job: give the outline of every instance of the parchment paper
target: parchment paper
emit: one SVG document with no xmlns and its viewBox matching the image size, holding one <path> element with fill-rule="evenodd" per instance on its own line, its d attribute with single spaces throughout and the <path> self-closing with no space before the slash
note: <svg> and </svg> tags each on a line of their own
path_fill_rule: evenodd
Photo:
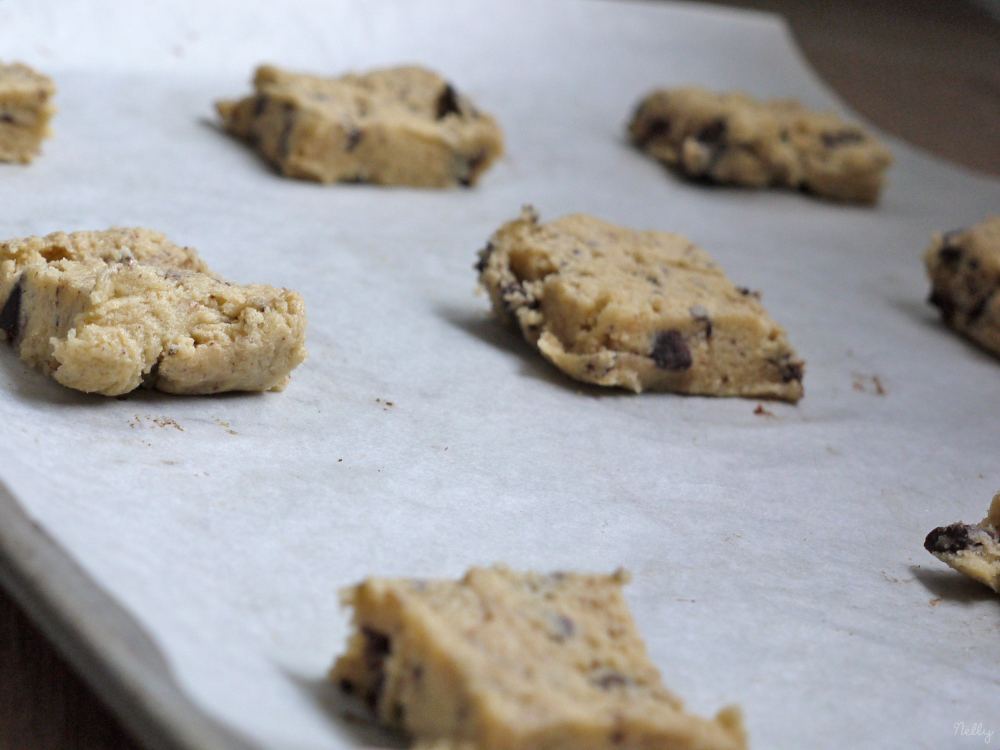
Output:
<svg viewBox="0 0 1000 750">
<path fill-rule="evenodd" d="M 121 400 L 90 397 L 61 388 L 0 350 L 0 476 L 31 515 L 148 631 L 195 702 L 263 748 L 306 749 L 355 747 L 359 740 L 328 706 L 324 675 L 348 633 L 336 590 L 369 575 L 459 576 L 469 565 L 505 562 L 516 568 L 633 571 L 629 601 L 664 681 L 702 715 L 739 702 L 755 748 L 976 747 L 986 738 L 958 734 L 957 723 L 998 731 L 997 598 L 945 568 L 921 549 L 924 535 L 937 524 L 980 520 L 1000 482 L 996 452 L 1000 363 L 945 330 L 930 307 L 920 258 L 933 232 L 967 225 L 1000 210 L 1000 182 L 946 165 L 889 139 L 896 161 L 883 202 L 875 208 L 834 205 L 798 194 L 705 187 L 682 182 L 626 145 L 622 130 L 636 101 L 652 87 L 691 84 L 797 98 L 812 106 L 844 110 L 804 64 L 776 18 L 676 4 L 585 1 L 165 2 L 126 4 L 10 0 L 0 5 L 0 51 L 52 74 L 58 85 L 56 133 L 32 167 L 0 165 L 0 237 L 142 224 L 196 248 L 227 279 L 297 288 L 309 306 L 309 355 L 284 393 L 187 398 L 138 393 Z M 580 210 L 627 226 L 682 232 L 710 252 L 736 284 L 756 289 L 806 361 L 805 397 L 798 406 L 742 400 L 606 391 L 569 381 L 488 316 L 487 297 L 476 292 L 475 251 L 527 202 L 546 220 Z M 263 62 L 330 74 L 408 61 L 434 66 L 503 124 L 509 152 L 474 189 L 437 191 L 303 183 L 282 178 L 215 127 L 212 102 L 248 93 L 253 67 Z"/>
</svg>

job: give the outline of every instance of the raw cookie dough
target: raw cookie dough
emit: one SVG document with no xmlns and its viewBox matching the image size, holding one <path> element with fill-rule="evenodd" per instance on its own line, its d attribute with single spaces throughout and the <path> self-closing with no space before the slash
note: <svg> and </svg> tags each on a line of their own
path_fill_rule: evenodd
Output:
<svg viewBox="0 0 1000 750">
<path fill-rule="evenodd" d="M 52 80 L 19 63 L 6 65 L 0 64 L 0 161 L 28 163 L 38 154 L 43 137 L 50 135 L 48 122 L 56 110 L 49 100 L 56 93 Z"/>
<path fill-rule="evenodd" d="M 470 570 L 460 581 L 370 579 L 342 593 L 344 602 L 353 607 L 354 633 L 330 674 L 344 691 L 362 697 L 383 724 L 415 737 L 424 747 L 494 750 L 727 749 L 746 748 L 746 737 L 739 708 L 729 706 L 710 721 L 684 712 L 682 702 L 663 687 L 658 671 L 650 662 L 621 592 L 628 574 L 601 575 L 516 573 L 502 567 Z"/>
<path fill-rule="evenodd" d="M 1000 241 L 1000 215 L 964 230 L 955 230 L 935 237 L 924 258 L 932 284 L 930 302 L 940 309 L 944 322 L 952 328 L 995 354 L 1000 355 Z"/>
<path fill-rule="evenodd" d="M 715 93 L 695 88 L 654 91 L 639 103 L 628 131 L 632 141 L 642 150 L 689 177 L 710 182 L 759 187 L 774 185 L 803 190 L 830 199 L 868 203 L 878 200 L 884 172 L 891 162 L 890 152 L 858 126 L 846 123 L 831 113 L 810 111 L 791 100 L 758 101 L 742 93 Z"/>
<path fill-rule="evenodd" d="M 306 320 L 303 299 L 295 292 L 257 284 L 238 287 L 212 274 L 193 249 L 172 244 L 161 234 L 145 229 L 112 229 L 102 232 L 60 233 L 0 242 L 0 339 L 6 338 L 24 360 L 69 388 L 112 396 L 123 394 L 141 386 L 178 394 L 205 394 L 236 390 L 245 391 L 282 390 L 292 370 L 303 361 Z"/>
<path fill-rule="evenodd" d="M 542 226 L 532 208 L 526 207 L 520 218 L 501 227 L 481 252 L 477 267 L 497 314 L 518 327 L 543 356 L 573 378 L 598 385 L 626 387 L 635 391 L 662 390 L 704 395 L 761 397 L 796 401 L 801 397 L 804 366 L 788 343 L 785 332 L 767 315 L 755 293 L 734 287 L 705 252 L 679 235 L 662 232 L 641 232 L 616 226 L 587 215 L 571 215 Z"/>
<path fill-rule="evenodd" d="M 241 100 L 216 103 L 226 130 L 254 144 L 263 156 L 286 176 L 323 182 L 346 181 L 422 187 L 474 185 L 482 173 L 503 151 L 502 133 L 492 118 L 482 113 L 437 74 L 419 67 L 403 67 L 374 71 L 365 75 L 346 75 L 336 79 L 286 72 L 271 66 L 259 67 L 254 80 L 256 95 Z"/>
<path fill-rule="evenodd" d="M 993 499 L 987 517 L 977 525 L 956 523 L 949 526 L 936 528 L 926 537 L 924 545 L 926 550 L 953 568 L 992 588 L 995 592 L 1000 593 L 1000 492 Z"/>
</svg>

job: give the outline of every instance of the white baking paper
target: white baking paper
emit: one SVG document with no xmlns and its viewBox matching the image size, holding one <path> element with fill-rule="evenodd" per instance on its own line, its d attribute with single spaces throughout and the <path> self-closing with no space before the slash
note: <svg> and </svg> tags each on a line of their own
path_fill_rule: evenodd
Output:
<svg viewBox="0 0 1000 750">
<path fill-rule="evenodd" d="M 141 224 L 198 249 L 213 269 L 231 280 L 294 287 L 308 303 L 308 357 L 283 393 L 180 398 L 144 392 L 113 400 L 74 393 L 27 369 L 8 348 L 0 353 L 0 476 L 27 510 L 151 634 L 185 690 L 203 709 L 266 749 L 313 750 L 352 747 L 360 741 L 326 704 L 325 673 L 348 633 L 336 590 L 368 576 L 458 577 L 469 565 L 504 562 L 515 568 L 633 571 L 628 598 L 665 683 L 705 716 L 732 702 L 742 705 L 754 748 L 978 747 L 999 727 L 997 660 L 998 599 L 924 553 L 922 539 L 935 525 L 980 520 L 999 485 L 1000 363 L 947 331 L 929 306 L 921 256 L 933 232 L 967 225 L 1000 211 L 1000 182 L 942 163 L 889 138 L 896 159 L 883 200 L 876 208 L 832 204 L 793 193 L 712 188 L 684 183 L 627 145 L 623 128 L 637 100 L 654 87 L 691 84 L 798 98 L 808 105 L 844 110 L 805 65 L 778 19 L 688 5 L 587 0 L 195 2 L 99 3 L 10 0 L 0 5 L 0 53 L 50 73 L 58 87 L 55 134 L 33 166 L 0 165 L 0 238 Z M 796 406 L 755 401 L 606 391 L 569 381 L 490 317 L 472 266 L 488 236 L 527 202 L 547 220 L 580 210 L 626 226 L 682 232 L 707 250 L 736 284 L 762 290 L 765 305 L 806 361 L 805 398 Z M 283 179 L 214 124 L 213 101 L 246 94 L 253 68 L 262 62 L 330 74 L 415 61 L 440 71 L 503 124 L 509 152 L 474 189 L 440 191 L 315 184 Z"/>
</svg>

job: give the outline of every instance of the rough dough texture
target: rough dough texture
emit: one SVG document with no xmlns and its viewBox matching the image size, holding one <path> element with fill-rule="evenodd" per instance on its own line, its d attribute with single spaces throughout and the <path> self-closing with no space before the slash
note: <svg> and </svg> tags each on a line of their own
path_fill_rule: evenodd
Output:
<svg viewBox="0 0 1000 750">
<path fill-rule="evenodd" d="M 1000 355 L 1000 241 L 1000 215 L 965 230 L 952 231 L 935 237 L 925 256 L 925 264 L 932 283 L 930 302 L 940 309 L 944 323 L 995 354 Z"/>
<path fill-rule="evenodd" d="M 286 72 L 269 65 L 258 68 L 254 81 L 256 95 L 241 100 L 216 103 L 226 130 L 254 144 L 261 154 L 286 176 L 322 182 L 347 181 L 423 187 L 442 187 L 475 184 L 481 174 L 503 151 L 502 133 L 492 118 L 479 111 L 440 76 L 417 66 L 378 70 L 364 75 L 347 75 L 334 79 Z"/>
<path fill-rule="evenodd" d="M 542 355 L 574 379 L 606 386 L 619 386 L 634 390 L 667 390 L 691 394 L 772 398 L 797 401 L 801 396 L 804 366 L 788 343 L 785 332 L 767 315 L 755 293 L 733 286 L 707 254 L 679 235 L 661 232 L 638 232 L 585 215 L 571 215 L 542 226 L 533 210 L 526 208 L 519 219 L 501 226 L 481 253 L 477 268 L 497 314 L 519 328 L 527 340 L 538 347 Z"/>
<path fill-rule="evenodd" d="M 19 63 L 6 65 L 0 64 L 0 161 L 30 163 L 39 152 L 42 139 L 50 134 L 48 124 L 56 109 L 49 101 L 56 91 L 52 80 Z"/>
<path fill-rule="evenodd" d="M 213 275 L 192 249 L 171 244 L 162 234 L 144 229 L 112 229 L 102 232 L 57 233 L 0 243 L 0 338 L 7 338 L 24 360 L 69 388 L 112 396 L 126 393 L 140 386 L 178 394 L 206 394 L 234 390 L 249 391 L 280 390 L 287 384 L 291 370 L 303 361 L 306 321 L 304 303 L 298 293 L 257 284 L 237 287 Z"/>
<path fill-rule="evenodd" d="M 804 191 L 835 200 L 869 203 L 877 201 L 891 156 L 882 145 L 856 125 L 849 124 L 830 113 L 809 111 L 791 100 L 757 101 L 742 93 L 715 93 L 693 88 L 654 91 L 640 102 L 628 130 L 632 141 L 646 153 L 694 179 L 753 187 L 780 186 Z"/>
<path fill-rule="evenodd" d="M 682 702 L 662 686 L 620 591 L 628 575 L 522 574 L 498 567 L 470 570 L 460 581 L 394 580 L 370 579 L 342 593 L 344 602 L 352 607 L 355 630 L 330 675 L 343 689 L 364 699 L 383 724 L 415 737 L 423 748 L 483 750 L 553 750 L 668 749 L 733 750 L 747 747 L 740 710 L 729 706 L 710 721 L 684 712 Z"/>
<path fill-rule="evenodd" d="M 969 525 L 958 523 L 934 529 L 926 538 L 924 545 L 926 550 L 953 568 L 992 588 L 995 592 L 1000 593 L 1000 492 L 993 499 L 987 517 L 977 525 Z"/>
</svg>

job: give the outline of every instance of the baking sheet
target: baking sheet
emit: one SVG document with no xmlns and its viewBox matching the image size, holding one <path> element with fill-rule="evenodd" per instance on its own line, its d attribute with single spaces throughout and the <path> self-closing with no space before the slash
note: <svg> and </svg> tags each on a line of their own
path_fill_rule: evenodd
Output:
<svg viewBox="0 0 1000 750">
<path fill-rule="evenodd" d="M 998 362 L 945 331 L 928 305 L 920 257 L 933 232 L 981 220 L 1000 207 L 1000 182 L 946 165 L 889 139 L 897 160 L 878 208 L 835 205 L 797 195 L 684 184 L 627 146 L 622 128 L 639 96 L 658 86 L 696 84 L 844 109 L 804 65 L 782 24 L 772 17 L 678 4 L 586 1 L 516 2 L 157 2 L 136 6 L 19 1 L 0 5 L 0 49 L 53 75 L 59 88 L 55 136 L 32 167 L 0 165 L 0 236 L 9 237 L 121 225 L 144 225 L 197 248 L 212 268 L 231 280 L 291 287 L 303 293 L 309 313 L 308 357 L 284 393 L 176 399 L 146 392 L 108 400 L 64 390 L 0 351 L 0 476 L 27 514 L 133 617 L 161 651 L 181 689 L 203 710 L 260 748 L 345 748 L 365 742 L 331 710 L 324 675 L 348 632 L 335 591 L 368 575 L 459 576 L 468 566 L 502 561 L 518 568 L 633 571 L 628 599 L 666 684 L 704 716 L 733 701 L 743 706 L 753 747 L 972 747 L 986 739 L 958 728 L 995 729 L 997 599 L 925 554 L 921 540 L 934 525 L 981 518 L 997 487 Z M 608 392 L 567 380 L 489 318 L 486 295 L 476 293 L 475 251 L 527 202 L 546 220 L 580 210 L 627 226 L 682 232 L 710 252 L 736 284 L 756 289 L 806 361 L 805 396 L 798 406 L 742 400 Z M 418 60 L 441 71 L 503 124 L 509 152 L 473 190 L 437 191 L 318 185 L 282 179 L 214 126 L 212 101 L 244 94 L 254 65 L 264 61 L 324 73 Z"/>
</svg>

